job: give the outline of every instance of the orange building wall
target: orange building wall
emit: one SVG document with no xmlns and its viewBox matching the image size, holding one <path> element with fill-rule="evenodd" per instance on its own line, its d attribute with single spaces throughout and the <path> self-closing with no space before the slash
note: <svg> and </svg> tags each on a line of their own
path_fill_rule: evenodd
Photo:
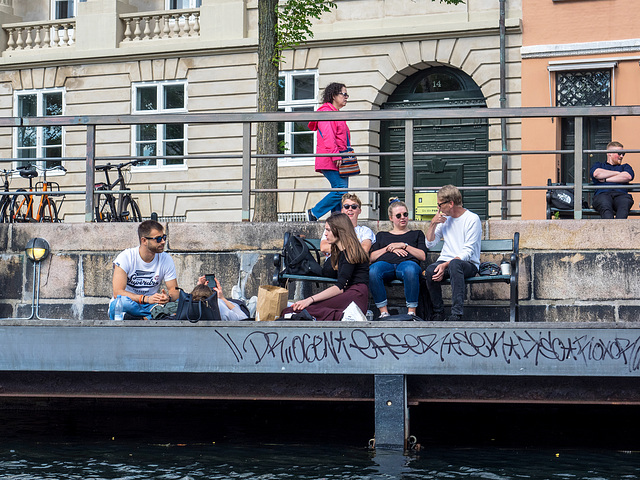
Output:
<svg viewBox="0 0 640 480">
<path fill-rule="evenodd" d="M 572 0 L 556 2 L 549 0 L 523 0 L 523 45 L 561 44 L 613 40 L 623 38 L 637 38 L 638 20 L 640 16 L 640 2 L 636 0 Z"/>
<path fill-rule="evenodd" d="M 523 46 L 618 40 L 622 39 L 637 38 L 637 25 L 640 21 L 640 0 L 593 0 L 557 2 L 550 0 L 524 0 L 523 5 Z M 614 99 L 615 105 L 640 105 L 640 52 L 578 56 L 522 59 L 522 105 L 530 107 L 547 107 L 555 104 L 555 97 L 550 104 L 550 90 L 555 94 L 554 74 L 552 73 L 550 87 L 548 68 L 550 62 L 575 61 L 587 62 L 616 59 L 619 63 L 614 72 L 615 80 Z M 522 119 L 522 150 L 551 150 L 560 148 L 560 127 L 557 119 Z M 530 186 L 546 185 L 548 177 L 556 182 L 557 155 L 522 155 L 522 184 Z M 629 117 L 612 118 L 612 139 L 620 141 L 627 148 L 640 149 L 640 119 Z M 522 191 L 522 219 L 545 219 L 546 204 L 544 191 Z M 628 154 L 625 159 L 637 173 L 633 183 L 640 183 L 640 154 Z M 635 199 L 634 208 L 638 208 L 639 194 L 634 194 Z"/>
</svg>

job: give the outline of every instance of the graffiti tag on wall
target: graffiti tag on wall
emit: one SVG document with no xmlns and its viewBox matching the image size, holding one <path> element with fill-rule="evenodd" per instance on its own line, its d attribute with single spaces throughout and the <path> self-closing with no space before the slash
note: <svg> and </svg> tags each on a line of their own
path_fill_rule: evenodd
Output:
<svg viewBox="0 0 640 480">
<path fill-rule="evenodd" d="M 229 331 L 216 330 L 217 335 L 223 340 L 233 354 L 237 362 L 250 362 L 258 364 L 268 361 L 275 361 L 284 364 L 311 364 L 321 362 L 331 362 L 338 365 L 365 359 L 374 360 L 386 357 L 396 361 L 408 356 L 417 357 L 428 357 L 430 361 L 448 362 L 463 358 L 480 358 L 499 362 L 507 365 L 517 361 L 524 361 L 535 366 L 545 363 L 576 363 L 587 365 L 602 362 L 613 362 L 624 365 L 631 372 L 638 371 L 640 367 L 640 337 L 626 337 L 615 335 L 611 339 L 578 331 L 574 334 L 559 333 L 552 330 L 518 331 L 472 329 L 443 332 L 411 333 L 386 332 L 378 330 L 355 329 L 351 330 L 340 329 L 309 333 L 289 334 L 278 330 L 259 329 L 235 338 Z"/>
</svg>

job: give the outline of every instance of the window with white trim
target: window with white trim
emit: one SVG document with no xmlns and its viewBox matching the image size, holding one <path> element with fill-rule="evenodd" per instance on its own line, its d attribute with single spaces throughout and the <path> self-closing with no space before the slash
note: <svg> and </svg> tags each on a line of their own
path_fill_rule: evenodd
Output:
<svg viewBox="0 0 640 480">
<path fill-rule="evenodd" d="M 60 126 L 48 126 L 42 127 L 24 126 L 15 128 L 14 158 L 23 159 L 17 161 L 17 166 L 23 166 L 29 164 L 36 164 L 40 167 L 47 168 L 62 165 L 64 141 L 64 129 Z M 64 89 L 42 89 L 16 92 L 14 102 L 15 117 L 40 117 L 64 115 Z"/>
<path fill-rule="evenodd" d="M 170 158 L 186 155 L 186 135 L 187 125 L 180 123 L 172 124 L 142 124 L 133 126 L 133 156 L 164 157 L 146 160 L 142 165 L 157 167 L 172 166 L 183 166 L 185 161 L 181 158 Z M 186 113 L 186 81 L 175 81 L 147 82 L 133 85 L 133 114 L 170 113 Z"/>
<path fill-rule="evenodd" d="M 51 19 L 53 20 L 73 18 L 76 16 L 77 8 L 77 0 L 51 0 Z"/>
<path fill-rule="evenodd" d="M 317 71 L 311 70 L 304 71 L 289 71 L 280 73 L 278 84 L 278 101 L 279 111 L 293 112 L 308 111 L 314 111 L 317 105 L 316 99 L 318 79 Z M 314 132 L 309 129 L 306 122 L 278 122 L 279 153 L 296 154 L 313 154 L 314 150 L 315 136 Z M 308 164 L 313 161 L 314 157 L 295 157 L 280 160 L 290 165 L 299 164 Z"/>
<path fill-rule="evenodd" d="M 177 10 L 184 9 L 197 8 L 201 7 L 202 0 L 165 0 L 165 10 Z"/>
</svg>

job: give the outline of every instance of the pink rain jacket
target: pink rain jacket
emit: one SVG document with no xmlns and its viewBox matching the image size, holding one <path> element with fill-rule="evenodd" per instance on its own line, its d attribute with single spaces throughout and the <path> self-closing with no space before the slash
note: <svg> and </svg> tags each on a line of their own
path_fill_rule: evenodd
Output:
<svg viewBox="0 0 640 480">
<path fill-rule="evenodd" d="M 319 122 L 313 121 L 308 124 L 309 129 L 317 131 L 317 154 L 326 153 L 338 154 L 341 150 L 346 150 L 350 134 L 346 121 L 321 121 Z M 328 157 L 316 157 L 315 162 L 315 171 L 328 170 L 339 170 L 335 162 L 341 159 L 341 156 L 332 156 Z M 331 103 L 325 103 L 316 111 L 338 111 Z"/>
</svg>

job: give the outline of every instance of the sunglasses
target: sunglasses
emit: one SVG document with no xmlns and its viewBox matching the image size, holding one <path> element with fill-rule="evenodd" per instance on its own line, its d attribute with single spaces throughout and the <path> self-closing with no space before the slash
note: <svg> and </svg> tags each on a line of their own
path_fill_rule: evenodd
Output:
<svg viewBox="0 0 640 480">
<path fill-rule="evenodd" d="M 164 235 L 153 237 L 143 237 L 149 240 L 154 240 L 158 243 L 160 243 L 162 241 L 167 239 L 167 235 L 165 233 Z"/>
<path fill-rule="evenodd" d="M 344 204 L 343 203 L 342 208 L 346 210 L 352 209 L 355 210 L 359 208 L 359 205 L 355 204 Z"/>
<path fill-rule="evenodd" d="M 408 212 L 404 211 L 406 212 L 400 213 L 398 213 L 394 216 L 398 219 L 402 218 L 403 217 L 408 217 Z"/>
<path fill-rule="evenodd" d="M 337 93 L 341 95 L 345 98 L 349 98 L 349 95 L 347 93 L 339 92 Z"/>
<path fill-rule="evenodd" d="M 625 153 L 618 153 L 618 156 L 623 157 L 625 156 Z"/>
</svg>

